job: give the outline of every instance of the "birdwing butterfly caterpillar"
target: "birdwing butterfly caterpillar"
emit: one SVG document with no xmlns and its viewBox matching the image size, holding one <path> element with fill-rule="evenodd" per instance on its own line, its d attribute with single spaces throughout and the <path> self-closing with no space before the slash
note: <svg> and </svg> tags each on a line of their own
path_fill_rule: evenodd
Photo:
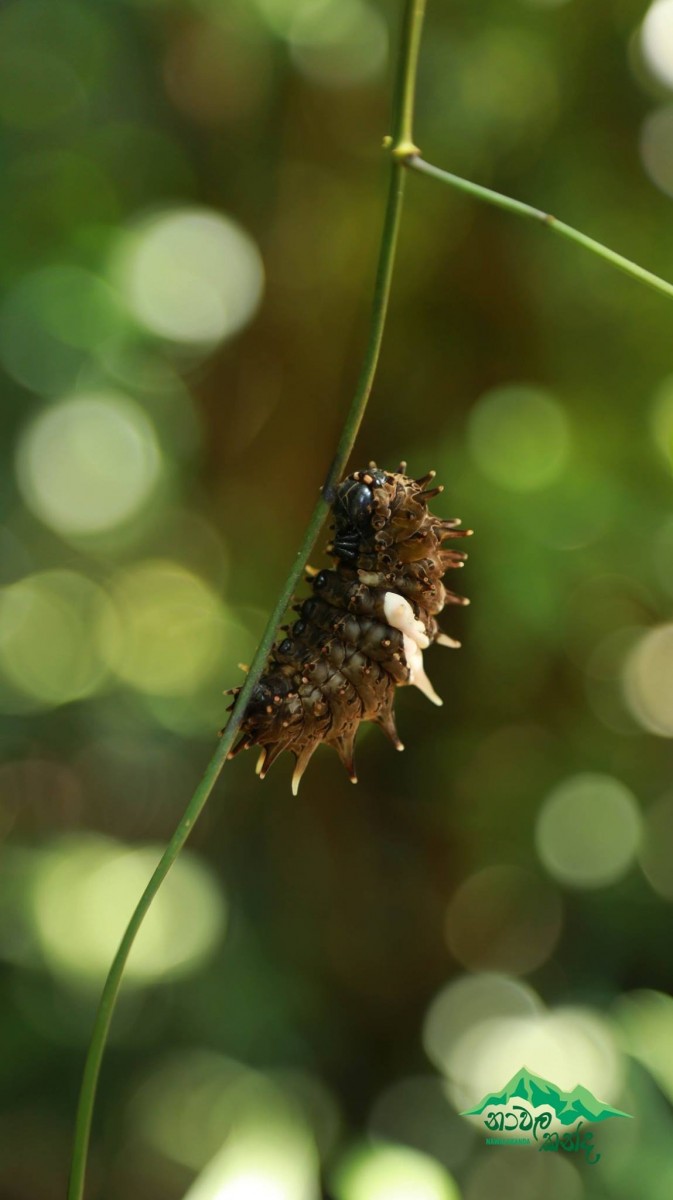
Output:
<svg viewBox="0 0 673 1200">
<path fill-rule="evenodd" d="M 403 750 L 394 722 L 393 707 L 396 687 L 407 684 L 417 686 L 434 704 L 442 705 L 425 672 L 422 651 L 433 643 L 456 648 L 460 644 L 440 631 L 436 618 L 447 604 L 468 604 L 466 599 L 448 590 L 441 581 L 448 568 L 462 567 L 467 554 L 443 547 L 446 540 L 468 536 L 473 531 L 458 529 L 459 519 L 439 519 L 428 510 L 428 502 L 444 489 L 440 486 L 428 488 L 435 476 L 434 470 L 418 480 L 407 477 L 404 461 L 394 473 L 382 470 L 372 461 L 367 469 L 352 473 L 337 486 L 332 507 L 334 536 L 326 551 L 335 560 L 332 569 L 306 569 L 313 595 L 294 607 L 299 617 L 271 652 L 262 677 L 254 688 L 241 727 L 241 736 L 227 757 L 258 744 L 261 751 L 256 771 L 262 779 L 281 752 L 289 749 L 296 761 L 291 785 L 294 795 L 312 754 L 321 742 L 336 749 L 353 783 L 357 782 L 353 759 L 355 735 L 362 720 L 378 723 L 397 749 Z M 228 693 L 236 696 L 241 688 L 232 688 Z"/>
</svg>

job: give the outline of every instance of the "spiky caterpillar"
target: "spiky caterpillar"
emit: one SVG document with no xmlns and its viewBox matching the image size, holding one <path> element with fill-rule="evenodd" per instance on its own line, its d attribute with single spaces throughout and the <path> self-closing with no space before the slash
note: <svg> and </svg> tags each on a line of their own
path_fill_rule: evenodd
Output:
<svg viewBox="0 0 673 1200">
<path fill-rule="evenodd" d="M 256 744 L 262 748 L 257 769 L 261 779 L 284 749 L 293 753 L 296 763 L 291 785 L 294 795 L 311 756 L 321 741 L 335 748 L 353 781 L 357 782 L 353 760 L 354 739 L 361 721 L 376 721 L 399 751 L 403 749 L 394 724 L 393 707 L 396 686 L 414 684 L 435 704 L 442 705 L 424 671 L 422 651 L 433 642 L 456 647 L 460 644 L 441 632 L 435 618 L 448 603 L 467 604 L 467 600 L 446 589 L 441 580 L 448 568 L 463 566 L 466 554 L 442 547 L 444 540 L 468 536 L 472 530 L 458 530 L 459 520 L 442 520 L 428 511 L 428 501 L 444 489 L 437 487 L 427 490 L 435 471 L 416 481 L 406 476 L 406 462 L 395 472 L 382 471 L 372 462 L 367 470 L 351 473 L 337 488 L 333 505 L 334 537 L 326 551 L 336 560 L 333 570 L 307 571 L 314 594 L 294 608 L 300 615 L 283 640 L 272 650 L 263 676 L 253 690 L 241 728 L 241 736 L 228 757 Z"/>
</svg>

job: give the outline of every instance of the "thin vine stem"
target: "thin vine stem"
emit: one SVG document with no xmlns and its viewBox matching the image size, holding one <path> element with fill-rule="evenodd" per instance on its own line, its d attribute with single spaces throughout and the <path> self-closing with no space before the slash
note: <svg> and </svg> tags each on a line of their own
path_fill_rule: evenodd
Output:
<svg viewBox="0 0 673 1200">
<path fill-rule="evenodd" d="M 448 172 L 425 161 L 419 155 L 412 152 L 405 159 L 407 167 L 436 179 L 481 201 L 540 223 L 556 233 L 576 243 L 610 263 L 616 268 L 669 297 L 673 297 L 673 284 L 651 272 L 553 216 L 528 204 Z"/>
<path fill-rule="evenodd" d="M 272 612 L 223 735 L 214 754 L 133 913 L 108 972 L 97 1010 L 84 1068 L 76 1116 L 68 1200 L 83 1200 L 93 1113 L 101 1065 L 126 963 L 141 925 L 161 885 L 186 842 L 213 789 L 241 725 L 249 697 L 261 675 L 284 614 L 289 605 L 330 506 L 334 484 L 344 472 L 369 400 L 377 367 L 388 307 L 406 177 L 405 160 L 413 143 L 412 130 L 416 78 L 425 0 L 405 0 L 393 96 L 391 150 L 387 199 L 379 251 L 369 329 L 362 368 L 328 476 L 312 514 L 300 548 Z"/>
</svg>

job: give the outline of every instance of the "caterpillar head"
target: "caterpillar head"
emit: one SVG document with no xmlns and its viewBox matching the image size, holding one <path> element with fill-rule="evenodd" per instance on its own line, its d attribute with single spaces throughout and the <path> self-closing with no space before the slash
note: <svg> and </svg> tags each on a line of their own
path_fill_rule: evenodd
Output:
<svg viewBox="0 0 673 1200">
<path fill-rule="evenodd" d="M 335 536 L 333 540 L 334 554 L 342 560 L 353 561 L 357 558 L 361 541 L 370 537 L 372 533 L 372 518 L 374 510 L 374 489 L 383 487 L 394 479 L 388 472 L 375 468 L 352 473 L 338 486 L 333 505 L 333 510 L 335 521 Z"/>
<path fill-rule="evenodd" d="M 378 553 L 382 546 L 408 539 L 410 535 L 427 523 L 427 501 L 443 489 L 437 487 L 427 491 L 427 484 L 434 479 L 434 470 L 416 481 L 405 476 L 406 463 L 401 464 L 397 472 L 382 471 L 372 462 L 367 469 L 353 472 L 338 487 L 333 505 L 335 536 L 329 550 L 347 566 L 354 565 L 363 552 L 368 553 L 374 548 Z"/>
</svg>

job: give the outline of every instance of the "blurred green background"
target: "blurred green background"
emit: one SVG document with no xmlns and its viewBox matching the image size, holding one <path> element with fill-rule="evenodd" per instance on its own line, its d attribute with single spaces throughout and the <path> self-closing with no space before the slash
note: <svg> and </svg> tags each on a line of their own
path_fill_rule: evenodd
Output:
<svg viewBox="0 0 673 1200">
<path fill-rule="evenodd" d="M 353 461 L 436 469 L 447 490 L 434 507 L 476 528 L 463 585 L 473 605 L 443 620 L 464 649 L 428 652 L 427 668 L 446 705 L 440 712 L 409 689 L 396 702 L 406 753 L 397 757 L 377 731 L 361 733 L 356 790 L 330 751 L 317 753 L 294 800 L 284 759 L 260 786 L 249 754 L 228 765 L 186 852 L 161 892 L 132 957 L 103 1072 L 93 1134 L 89 1195 L 104 1200 L 533 1200 L 667 1200 L 673 1192 L 672 787 L 673 685 L 672 304 L 541 229 L 411 176 L 380 374 Z M 4 1200 L 63 1198 L 77 1091 L 98 991 L 124 923 L 213 750 L 227 705 L 221 691 L 240 682 L 322 483 L 360 366 L 383 203 L 390 75 L 401 4 L 390 0 L 13 0 L 0 8 L 2 476 L 0 631 L 1 785 L 0 1197 Z M 417 137 L 428 160 L 543 207 L 663 275 L 673 279 L 673 1 L 429 0 L 419 83 Z M 601 1163 L 588 1169 L 578 1156 L 492 1149 L 456 1112 L 502 1085 L 523 1063 L 567 1089 L 579 1082 L 635 1118 L 600 1127 Z"/>
</svg>

